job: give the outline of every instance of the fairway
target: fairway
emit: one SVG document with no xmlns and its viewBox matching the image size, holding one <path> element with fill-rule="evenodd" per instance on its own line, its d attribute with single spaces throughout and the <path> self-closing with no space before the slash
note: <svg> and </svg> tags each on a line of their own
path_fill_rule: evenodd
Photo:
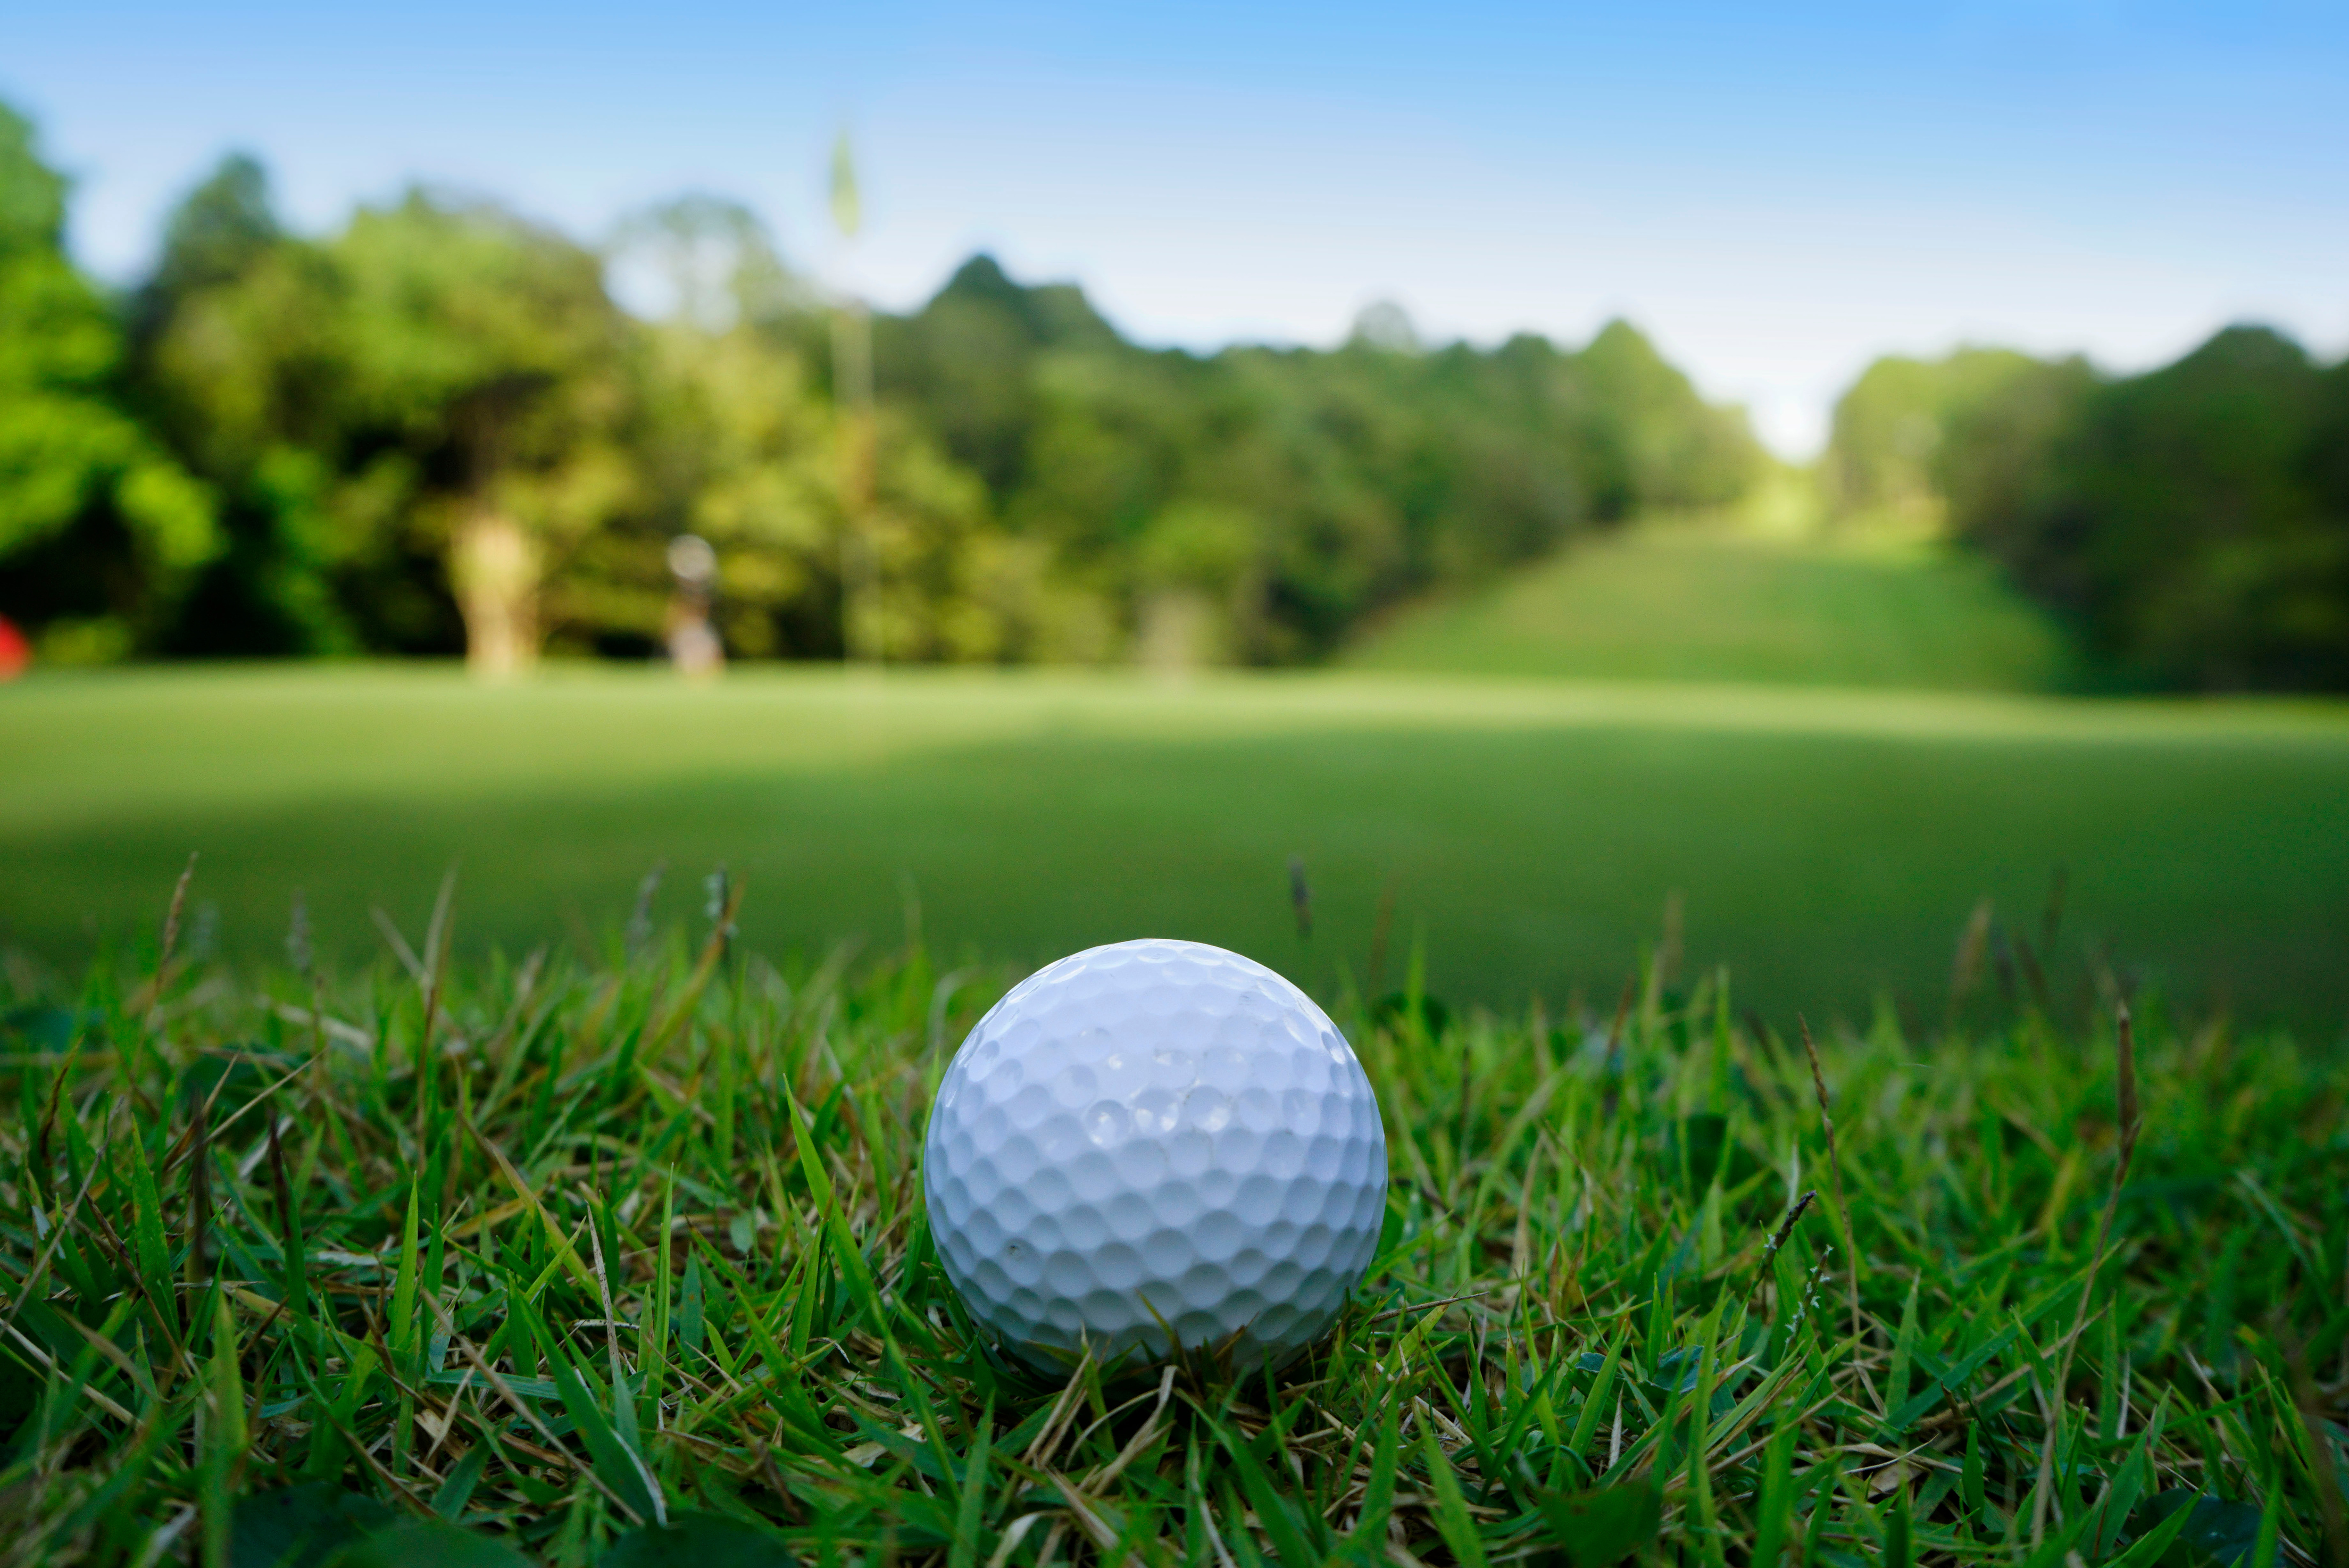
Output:
<svg viewBox="0 0 2349 1568">
<path fill-rule="evenodd" d="M 1319 676 L 1224 676 L 1175 686 L 1123 676 L 764 669 L 693 688 L 650 673 L 559 668 L 531 686 L 484 689 L 448 669 L 350 666 L 42 676 L 0 692 L 0 937 L 69 967 L 106 939 L 150 935 L 187 853 L 201 851 L 189 928 L 233 954 L 278 955 L 297 888 L 322 950 L 350 958 L 379 950 L 371 905 L 416 934 L 447 867 L 457 866 L 460 949 L 610 940 L 648 868 L 667 862 L 657 915 L 698 922 L 704 874 L 721 861 L 747 885 L 742 934 L 757 949 L 894 948 L 914 917 L 940 955 L 1031 965 L 1084 944 L 1148 934 L 1202 939 L 1246 950 L 1319 991 L 1367 984 L 1382 896 L 1393 904 L 1380 985 L 1394 987 L 1423 935 L 1429 987 L 1453 1002 L 1611 1001 L 1675 892 L 1685 903 L 1684 973 L 1726 962 L 1742 1006 L 1864 1016 L 1882 992 L 1927 1021 L 1942 1016 L 1958 935 L 1980 898 L 2035 943 L 2055 869 L 2069 882 L 2050 978 L 2061 999 L 2082 1000 L 2101 964 L 2186 1000 L 2300 1019 L 2331 1038 L 2349 1005 L 2349 712 L 2325 704 L 2093 704 L 1983 696 Z M 1301 856 L 1315 892 L 1309 941 L 1292 923 L 1287 866 Z"/>
<path fill-rule="evenodd" d="M 1658 521 L 1582 542 L 1483 592 L 1412 607 L 1364 641 L 1350 662 L 1368 669 L 1601 678 L 1731 681 L 1968 690 L 2042 690 L 2072 676 L 2058 632 L 2043 613 L 2000 583 L 1988 562 L 1961 555 L 1940 542 L 1771 536 L 1724 520 Z"/>
</svg>

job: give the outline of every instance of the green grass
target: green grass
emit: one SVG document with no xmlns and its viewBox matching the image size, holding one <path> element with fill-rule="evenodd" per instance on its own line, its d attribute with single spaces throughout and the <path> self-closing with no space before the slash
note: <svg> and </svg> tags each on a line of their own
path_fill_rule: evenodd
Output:
<svg viewBox="0 0 2349 1568">
<path fill-rule="evenodd" d="M 0 1563 L 407 1563 L 994 1565 L 1604 1564 L 1630 1551 L 1689 1564 L 2337 1563 L 2349 1404 L 2349 1068 L 2273 1038 L 2146 1025 L 2129 1064 L 2106 1027 L 2073 1035 L 2028 1009 L 1927 1043 L 1879 1026 L 1824 1041 L 1821 1098 L 1799 1042 L 1750 1033 L 1710 979 L 1679 993 L 1653 969 L 1620 1011 L 1467 1018 L 1433 1039 L 1408 1002 L 1380 1027 L 1333 998 L 1383 1104 L 1394 1179 L 1379 1259 L 1330 1339 L 1276 1379 L 1220 1380 L 1206 1363 L 1122 1380 L 1027 1377 L 980 1345 L 933 1260 L 919 1197 L 918 1141 L 937 1074 L 1003 976 L 936 975 L 920 950 L 813 972 L 676 939 L 602 968 L 550 957 L 442 969 L 440 921 L 412 976 L 387 962 L 346 981 L 121 955 L 67 994 L 7 970 L 0 1030 Z"/>
<path fill-rule="evenodd" d="M 582 954 L 626 916 L 645 872 L 666 861 L 656 918 L 698 912 L 706 874 L 721 861 L 747 888 L 744 936 L 762 951 L 824 954 L 841 940 L 900 941 L 912 901 L 934 952 L 1030 965 L 1092 943 L 1154 934 L 1216 941 L 1272 958 L 1313 985 L 1394 986 L 1423 933 L 1430 987 L 1453 1003 L 1609 998 L 1679 893 L 1685 971 L 1726 962 L 1740 977 L 1738 1001 L 1788 1026 L 1796 1008 L 1862 1020 L 1889 995 L 1915 1024 L 1945 1016 L 1961 933 L 1985 896 L 1997 916 L 1979 954 L 1977 999 L 2037 984 L 2066 1018 L 2118 985 L 2339 1036 L 2349 1009 L 2349 713 L 2337 705 L 2092 703 L 1993 696 L 1299 676 L 1157 685 L 1137 677 L 894 672 L 866 684 L 827 671 L 746 671 L 703 690 L 649 675 L 558 671 L 523 689 L 480 689 L 449 669 L 306 667 L 55 676 L 0 690 L 0 938 L 70 973 L 109 938 L 151 930 L 191 850 L 202 855 L 190 899 L 190 942 L 248 958 L 279 954 L 297 890 L 322 952 L 350 958 L 377 950 L 372 908 L 415 925 L 452 864 L 460 877 L 460 952 L 521 951 L 554 935 Z M 1311 940 L 1295 933 L 1287 868 L 1301 856 L 1314 893 Z M 2048 942 L 2050 885 L 2062 867 L 2066 889 Z"/>
<path fill-rule="evenodd" d="M 1367 669 L 1465 674 L 2024 691 L 2050 689 L 2070 676 L 2061 635 L 2041 613 L 1997 581 L 1989 565 L 1929 542 L 1771 537 L 1714 522 L 1659 521 L 1576 544 L 1554 559 L 1471 596 L 1414 607 L 1369 636 L 1349 662 Z"/>
</svg>

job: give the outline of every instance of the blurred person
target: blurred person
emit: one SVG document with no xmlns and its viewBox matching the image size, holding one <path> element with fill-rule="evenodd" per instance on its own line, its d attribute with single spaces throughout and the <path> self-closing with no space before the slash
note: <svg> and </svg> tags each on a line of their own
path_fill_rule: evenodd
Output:
<svg viewBox="0 0 2349 1568">
<path fill-rule="evenodd" d="M 697 679 L 713 678 L 724 672 L 724 647 L 710 621 L 710 610 L 717 573 L 717 559 L 713 546 L 698 536 L 685 533 L 673 540 L 667 549 L 667 562 L 675 584 L 667 618 L 666 640 L 671 664 L 683 675 Z"/>
</svg>

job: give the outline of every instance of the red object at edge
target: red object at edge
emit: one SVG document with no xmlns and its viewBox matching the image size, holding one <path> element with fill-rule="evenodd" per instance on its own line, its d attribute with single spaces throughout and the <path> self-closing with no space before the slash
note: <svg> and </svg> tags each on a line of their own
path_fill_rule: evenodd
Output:
<svg viewBox="0 0 2349 1568">
<path fill-rule="evenodd" d="M 32 662 L 32 648 L 21 632 L 5 616 L 0 616 L 0 682 L 10 680 L 23 674 Z"/>
</svg>

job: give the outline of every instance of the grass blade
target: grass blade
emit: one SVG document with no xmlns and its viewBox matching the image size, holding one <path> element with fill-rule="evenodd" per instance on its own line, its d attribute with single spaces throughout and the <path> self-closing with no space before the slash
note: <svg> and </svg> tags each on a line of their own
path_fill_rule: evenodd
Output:
<svg viewBox="0 0 2349 1568">
<path fill-rule="evenodd" d="M 562 1342 L 550 1334 L 523 1294 L 510 1296 L 511 1309 L 525 1315 L 548 1357 L 550 1371 L 564 1411 L 588 1448 L 596 1476 L 614 1497 L 641 1522 L 667 1522 L 666 1504 L 658 1485 L 641 1455 L 626 1445 L 591 1392 L 588 1381 Z M 616 1397 L 626 1397 L 625 1390 L 615 1390 Z"/>
<path fill-rule="evenodd" d="M 1440 1532 L 1461 1568 L 1486 1568 L 1487 1560 L 1481 1536 L 1468 1512 L 1464 1494 L 1451 1462 L 1437 1442 L 1432 1424 L 1423 1427 L 1422 1452 L 1436 1502 L 1435 1518 Z"/>
</svg>

